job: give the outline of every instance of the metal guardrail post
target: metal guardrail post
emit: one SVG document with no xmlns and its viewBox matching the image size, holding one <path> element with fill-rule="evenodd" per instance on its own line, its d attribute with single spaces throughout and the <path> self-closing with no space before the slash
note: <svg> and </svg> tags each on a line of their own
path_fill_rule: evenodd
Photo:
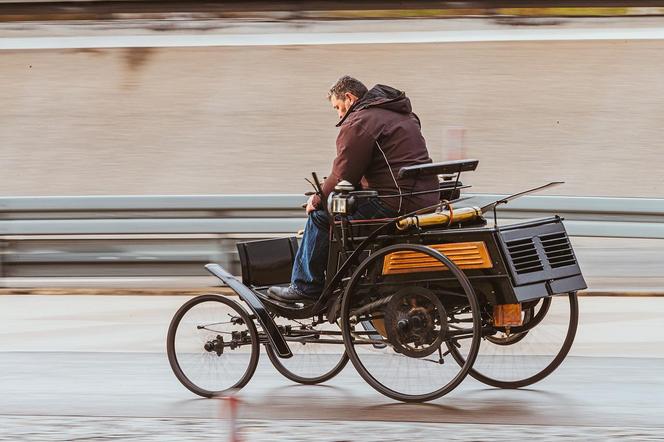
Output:
<svg viewBox="0 0 664 442">
<path fill-rule="evenodd" d="M 5 278 L 4 263 L 6 251 L 8 244 L 8 242 L 0 240 L 0 278 Z"/>
</svg>

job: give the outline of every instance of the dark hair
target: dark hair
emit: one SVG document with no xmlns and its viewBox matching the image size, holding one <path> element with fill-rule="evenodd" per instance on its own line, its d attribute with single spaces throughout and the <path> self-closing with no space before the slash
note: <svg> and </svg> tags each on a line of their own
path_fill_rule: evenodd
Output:
<svg viewBox="0 0 664 442">
<path fill-rule="evenodd" d="M 363 97 L 367 92 L 368 90 L 364 84 L 351 76 L 345 75 L 338 79 L 331 87 L 328 92 L 327 97 L 330 101 L 332 97 L 341 98 L 344 94 L 348 92 L 356 96 L 358 99 Z"/>
</svg>

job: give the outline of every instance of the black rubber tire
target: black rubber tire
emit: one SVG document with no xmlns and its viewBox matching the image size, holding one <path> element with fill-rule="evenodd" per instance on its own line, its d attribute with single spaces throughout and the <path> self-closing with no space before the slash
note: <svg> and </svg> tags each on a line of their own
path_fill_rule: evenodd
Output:
<svg viewBox="0 0 664 442">
<path fill-rule="evenodd" d="M 234 390 L 242 388 L 251 378 L 257 368 L 260 350 L 257 330 L 253 321 L 245 310 L 237 303 L 225 297 L 214 294 L 205 294 L 191 299 L 181 306 L 174 316 L 170 324 L 167 336 L 167 354 L 170 365 L 176 377 L 187 389 L 200 396 L 209 398 L 211 397 L 222 396 Z M 219 302 L 228 306 L 236 312 L 242 319 L 246 325 L 251 337 L 251 354 L 248 365 L 242 377 L 232 386 L 223 390 L 215 391 L 207 390 L 199 387 L 189 380 L 182 370 L 178 361 L 175 349 L 175 339 L 178 327 L 183 316 L 193 307 L 203 302 L 209 301 L 214 301 Z"/>
<path fill-rule="evenodd" d="M 385 247 L 373 253 L 358 266 L 346 287 L 343 297 L 340 315 L 341 319 L 342 333 L 347 354 L 361 377 L 373 388 L 382 394 L 393 399 L 404 402 L 424 402 L 436 399 L 450 392 L 459 385 L 468 374 L 479 350 L 481 335 L 481 318 L 479 304 L 474 290 L 467 277 L 451 260 L 441 253 L 424 245 L 414 244 L 398 244 Z M 472 309 L 473 329 L 472 342 L 469 349 L 469 356 L 455 377 L 442 388 L 425 394 L 404 394 L 391 389 L 380 383 L 364 366 L 356 352 L 353 343 L 353 337 L 347 320 L 352 306 L 351 295 L 354 288 L 361 278 L 368 266 L 378 259 L 390 253 L 404 250 L 424 253 L 439 261 L 448 268 L 458 281 L 464 292 Z"/>
<path fill-rule="evenodd" d="M 523 379 L 507 381 L 492 378 L 479 372 L 474 368 L 469 371 L 469 375 L 479 381 L 487 385 L 503 389 L 515 389 L 525 387 L 531 385 L 540 381 L 552 373 L 563 361 L 569 352 L 574 340 L 578 325 L 578 316 L 579 312 L 578 305 L 578 297 L 576 293 L 568 293 L 570 305 L 570 315 L 567 333 L 562 345 L 559 351 L 554 358 L 545 368 L 533 375 Z M 464 362 L 462 357 L 455 351 L 451 348 L 451 353 L 459 365 Z M 519 343 L 520 339 L 514 342 Z"/>
<path fill-rule="evenodd" d="M 282 364 L 281 359 L 275 353 L 270 344 L 266 344 L 266 352 L 272 364 L 278 372 L 288 379 L 294 382 L 306 385 L 313 385 L 325 382 L 331 379 L 344 369 L 349 360 L 348 355 L 344 352 L 336 366 L 328 372 L 316 377 L 311 377 L 301 376 L 289 370 Z"/>
</svg>

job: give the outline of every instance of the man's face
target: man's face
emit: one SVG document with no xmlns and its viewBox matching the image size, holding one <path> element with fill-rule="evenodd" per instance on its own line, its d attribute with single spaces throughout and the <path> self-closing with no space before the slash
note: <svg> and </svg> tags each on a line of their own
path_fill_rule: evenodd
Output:
<svg viewBox="0 0 664 442">
<path fill-rule="evenodd" d="M 330 99 L 332 107 L 336 110 L 340 119 L 344 117 L 348 111 L 351 106 L 357 101 L 357 97 L 350 93 L 345 93 L 343 96 L 339 97 L 332 95 Z"/>
</svg>

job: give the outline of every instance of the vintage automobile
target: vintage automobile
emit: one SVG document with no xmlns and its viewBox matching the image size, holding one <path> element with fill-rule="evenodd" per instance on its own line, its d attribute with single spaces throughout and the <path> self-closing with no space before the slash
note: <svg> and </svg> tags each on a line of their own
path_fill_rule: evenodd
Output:
<svg viewBox="0 0 664 442">
<path fill-rule="evenodd" d="M 289 283 L 298 243 L 295 237 L 237 243 L 242 270 L 242 281 L 215 263 L 205 267 L 236 293 L 236 298 L 207 293 L 189 300 L 174 315 L 167 336 L 168 359 L 177 378 L 191 391 L 206 398 L 225 394 L 246 384 L 255 372 L 262 344 L 272 365 L 286 378 L 302 384 L 317 384 L 335 377 L 350 360 L 360 375 L 376 390 L 393 399 L 410 402 L 430 401 L 454 390 L 468 374 L 483 383 L 500 388 L 517 388 L 533 384 L 553 372 L 568 354 L 576 332 L 578 320 L 577 291 L 587 287 L 560 217 L 556 216 L 513 224 L 499 225 L 495 208 L 519 196 L 561 183 L 553 183 L 496 201 L 481 207 L 463 206 L 461 172 L 476 170 L 478 160 L 460 160 L 402 168 L 399 177 L 439 176 L 440 204 L 392 219 L 348 220 L 359 199 L 378 195 L 370 190 L 357 190 L 342 181 L 328 199 L 328 213 L 332 221 L 325 290 L 316 303 L 283 303 L 267 297 L 268 286 Z M 317 193 L 322 191 L 317 178 L 313 173 Z M 490 224 L 483 215 L 494 214 Z"/>
</svg>

